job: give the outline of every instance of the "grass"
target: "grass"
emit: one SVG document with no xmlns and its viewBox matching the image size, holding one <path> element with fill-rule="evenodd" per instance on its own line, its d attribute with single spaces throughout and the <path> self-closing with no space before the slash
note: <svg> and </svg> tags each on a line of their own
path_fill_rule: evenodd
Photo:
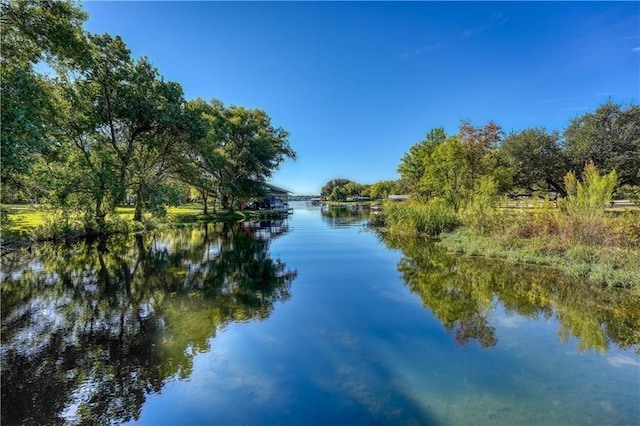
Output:
<svg viewBox="0 0 640 426">
<path fill-rule="evenodd" d="M 29 236 L 31 232 L 39 226 L 44 224 L 48 215 L 46 211 L 40 209 L 36 206 L 30 205 L 2 205 L 2 211 L 9 213 L 8 222 L 3 216 L 1 227 L 3 240 L 25 239 Z"/>
<path fill-rule="evenodd" d="M 117 207 L 115 219 L 118 223 L 119 228 L 134 232 L 157 227 L 183 227 L 198 223 L 217 222 L 234 222 L 246 220 L 264 220 L 280 217 L 281 213 L 266 211 L 241 211 L 219 210 L 214 213 L 203 214 L 203 206 L 198 204 L 187 204 L 179 206 L 167 208 L 167 216 L 163 219 L 157 219 L 146 213 L 143 224 L 133 222 L 134 207 Z M 3 243 L 42 239 L 47 227 L 55 227 L 57 219 L 56 213 L 38 205 L 2 205 L 2 211 L 8 213 L 7 219 L 3 218 L 1 225 L 2 239 Z M 82 227 L 77 222 L 75 228 Z M 55 236 L 60 237 L 59 232 Z"/>
<path fill-rule="evenodd" d="M 556 205 L 547 202 L 530 204 L 525 207 L 514 205 L 498 209 L 495 200 L 476 198 L 457 214 L 459 221 L 455 222 L 455 215 L 430 201 L 426 203 L 406 202 L 399 204 L 386 204 L 383 212 L 374 223 L 384 225 L 391 233 L 441 235 L 439 244 L 447 251 L 465 255 L 501 258 L 515 264 L 542 264 L 556 267 L 578 280 L 598 285 L 640 290 L 640 211 L 633 209 L 605 211 L 605 200 L 610 198 L 611 187 L 600 190 L 594 182 L 590 182 L 589 192 L 581 186 L 583 193 L 571 196 Z M 612 186 L 613 180 L 606 176 L 607 182 Z"/>
<path fill-rule="evenodd" d="M 441 235 L 439 244 L 449 252 L 474 256 L 483 256 L 504 259 L 513 264 L 540 264 L 556 267 L 579 281 L 600 285 L 640 290 L 640 216 L 634 212 L 628 212 L 624 215 L 603 217 L 597 220 L 568 222 L 564 216 L 556 215 L 556 210 L 531 214 L 510 216 L 500 229 L 483 235 L 464 227 L 453 232 Z"/>
</svg>

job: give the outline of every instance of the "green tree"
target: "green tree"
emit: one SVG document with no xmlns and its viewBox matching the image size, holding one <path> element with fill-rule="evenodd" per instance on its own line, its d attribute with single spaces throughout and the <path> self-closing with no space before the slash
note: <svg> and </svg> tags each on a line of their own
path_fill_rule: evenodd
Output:
<svg viewBox="0 0 640 426">
<path fill-rule="evenodd" d="M 598 107 L 595 111 L 573 118 L 564 132 L 566 151 L 572 166 L 573 170 L 581 170 L 587 163 L 592 162 L 603 173 L 608 173 L 616 169 L 619 179 L 619 184 L 640 185 L 640 106 L 636 105 L 623 106 L 610 101 Z"/>
<path fill-rule="evenodd" d="M 128 193 L 135 198 L 134 219 L 140 221 L 144 209 L 159 212 L 175 193 L 167 179 L 180 168 L 191 140 L 203 137 L 204 129 L 199 115 L 186 108 L 181 86 L 172 82 L 165 82 L 145 57 L 135 61 L 124 43 L 119 37 L 103 36 L 90 36 L 92 55 L 86 69 L 79 74 L 68 68 L 61 68 L 60 88 L 66 107 L 64 128 L 68 149 L 75 153 L 67 157 L 75 162 L 75 169 L 80 172 L 72 188 L 82 181 L 83 190 L 92 194 L 92 209 L 99 227 L 103 227 L 105 215 L 119 203 L 124 203 Z"/>
<path fill-rule="evenodd" d="M 2 124 L 0 155 L 1 164 L 0 177 L 6 194 L 8 188 L 18 189 L 22 186 L 21 178 L 30 168 L 37 157 L 50 143 L 48 137 L 51 130 L 56 128 L 57 107 L 50 79 L 34 70 L 34 66 L 39 63 L 51 65 L 61 62 L 80 64 L 85 56 L 86 48 L 82 26 L 87 17 L 81 8 L 70 2 L 56 1 L 2 0 L 0 4 L 0 21 L 2 28 L 0 32 L 0 73 L 1 97 L 0 120 Z"/>
<path fill-rule="evenodd" d="M 337 186 L 335 187 L 334 187 L 329 197 L 330 202 L 331 201 L 345 201 L 346 199 L 346 195 L 343 191 L 343 187 Z"/>
<path fill-rule="evenodd" d="M 343 186 L 342 190 L 347 197 L 352 197 L 361 195 L 362 187 L 363 186 L 354 182 L 349 182 Z"/>
<path fill-rule="evenodd" d="M 394 193 L 396 186 L 396 181 L 378 181 L 371 185 L 369 194 L 372 199 L 386 199 L 390 194 Z"/>
<path fill-rule="evenodd" d="M 339 188 L 339 193 L 344 194 L 343 188 L 347 185 L 354 182 L 348 179 L 344 178 L 336 178 L 329 181 L 322 187 L 321 192 L 321 197 L 326 198 L 330 198 L 333 193 L 335 188 Z"/>
<path fill-rule="evenodd" d="M 443 127 L 439 127 L 430 130 L 426 135 L 425 139 L 413 145 L 403 157 L 397 170 L 401 177 L 401 179 L 407 187 L 411 188 L 411 192 L 418 192 L 419 188 L 419 183 L 430 160 L 430 156 L 436 147 L 446 141 L 447 137 Z"/>
<path fill-rule="evenodd" d="M 494 149 L 498 144 L 501 139 L 503 133 L 500 126 L 491 121 L 483 126 L 473 126 L 470 121 L 464 120 L 459 127 L 459 137 L 463 146 L 463 150 L 467 165 L 468 172 L 467 177 L 468 180 L 467 187 L 472 190 L 476 185 L 478 179 L 482 176 L 488 174 L 493 171 L 497 164 Z"/>
<path fill-rule="evenodd" d="M 215 201 L 218 196 L 220 185 L 218 178 L 219 172 L 224 166 L 225 160 L 221 152 L 221 141 L 216 130 L 216 121 L 224 119 L 221 114 L 223 107 L 219 101 L 213 100 L 210 104 L 199 98 L 188 102 L 186 108 L 200 117 L 205 127 L 205 133 L 203 137 L 190 140 L 190 150 L 184 154 L 186 160 L 177 174 L 181 180 L 194 187 L 203 201 L 203 213 L 207 214 L 210 197 L 214 200 L 213 205 L 215 211 Z"/>
<path fill-rule="evenodd" d="M 428 166 L 425 171 L 419 184 L 422 189 L 426 192 L 443 199 L 457 212 L 463 205 L 468 196 L 470 191 L 467 185 L 469 181 L 468 177 L 469 171 L 467 160 L 465 154 L 465 148 L 457 136 L 447 138 L 445 142 L 438 145 L 429 157 Z"/>
<path fill-rule="evenodd" d="M 218 168 L 209 170 L 217 184 L 217 191 L 223 208 L 235 207 L 238 202 L 249 198 L 262 196 L 264 192 L 264 184 L 284 160 L 296 158 L 296 154 L 289 144 L 288 132 L 280 127 L 274 127 L 269 116 L 263 110 L 246 108 L 237 106 L 224 107 L 223 103 L 213 100 L 212 105 L 212 112 L 209 117 L 210 129 L 209 136 L 219 144 L 214 151 L 217 155 Z"/>
<path fill-rule="evenodd" d="M 567 158 L 560 144 L 560 135 L 556 132 L 548 133 L 544 128 L 531 128 L 516 132 L 510 133 L 501 143 L 498 154 L 501 160 L 511 171 L 513 175 L 513 181 L 516 187 L 528 190 L 529 192 L 555 190 L 563 196 L 567 196 L 563 184 L 563 177 L 569 169 Z"/>
</svg>

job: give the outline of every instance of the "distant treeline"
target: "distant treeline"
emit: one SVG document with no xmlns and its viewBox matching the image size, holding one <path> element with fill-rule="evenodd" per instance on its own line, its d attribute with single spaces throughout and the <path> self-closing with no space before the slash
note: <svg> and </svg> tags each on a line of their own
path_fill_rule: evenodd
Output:
<svg viewBox="0 0 640 426">
<path fill-rule="evenodd" d="M 435 197 L 443 199 L 457 211 L 464 206 L 482 186 L 493 185 L 498 194 L 527 195 L 538 193 L 567 197 L 565 177 L 571 171 L 580 174 L 586 164 L 592 164 L 604 175 L 615 170 L 617 178 L 614 189 L 616 196 L 638 200 L 640 193 L 640 105 L 625 106 L 609 101 L 593 111 L 572 118 L 563 132 L 547 130 L 543 128 L 530 128 L 506 134 L 499 125 L 491 122 L 483 126 L 474 126 L 468 121 L 463 121 L 456 135 L 447 135 L 443 128 L 436 128 L 429 131 L 424 139 L 413 145 L 401 160 L 397 170 L 401 178 L 396 181 L 380 181 L 370 185 L 362 185 L 347 179 L 332 179 L 322 189 L 322 196 L 329 199 L 340 200 L 355 196 L 368 196 L 379 199 L 386 198 L 390 194 L 408 194 L 417 199 L 429 200 Z"/>
</svg>

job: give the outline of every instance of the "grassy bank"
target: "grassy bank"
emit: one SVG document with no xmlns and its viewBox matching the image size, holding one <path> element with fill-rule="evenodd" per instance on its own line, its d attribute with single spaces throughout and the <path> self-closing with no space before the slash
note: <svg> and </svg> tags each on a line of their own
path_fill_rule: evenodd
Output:
<svg viewBox="0 0 640 426">
<path fill-rule="evenodd" d="M 85 235 L 85 226 L 80 215 L 64 214 L 60 211 L 32 205 L 3 205 L 1 209 L 8 214 L 3 219 L 1 230 L 3 245 L 14 245 L 19 246 L 31 242 L 45 240 L 67 240 L 81 237 Z M 277 217 L 282 213 L 267 211 L 241 211 L 219 210 L 205 214 L 202 211 L 202 206 L 197 204 L 189 204 L 176 207 L 168 207 L 165 218 L 158 218 L 147 214 L 142 222 L 133 221 L 134 207 L 117 207 L 115 214 L 107 216 L 107 233 L 134 233 L 152 229 L 190 226 L 198 223 L 221 222 L 235 222 L 249 220 L 265 220 Z"/>
<path fill-rule="evenodd" d="M 503 259 L 513 264 L 534 264 L 554 266 L 569 276 L 581 282 L 587 282 L 598 285 L 625 288 L 640 292 L 640 252 L 637 248 L 578 244 L 567 246 L 560 240 L 554 238 L 524 239 L 500 238 L 475 234 L 467 229 L 463 228 L 450 233 L 442 234 L 437 244 L 449 252 L 473 256 L 480 256 Z"/>
<path fill-rule="evenodd" d="M 598 285 L 640 290 L 640 212 L 633 210 L 621 212 L 581 211 L 544 205 L 528 209 L 521 209 L 490 207 L 484 208 L 475 207 L 455 213 L 440 202 L 432 203 L 407 202 L 386 205 L 383 214 L 376 217 L 373 222 L 385 228 L 385 232 L 400 234 L 437 236 L 439 246 L 450 252 L 473 256 L 482 256 L 504 259 L 514 264 L 541 264 L 556 267 L 577 280 Z"/>
</svg>

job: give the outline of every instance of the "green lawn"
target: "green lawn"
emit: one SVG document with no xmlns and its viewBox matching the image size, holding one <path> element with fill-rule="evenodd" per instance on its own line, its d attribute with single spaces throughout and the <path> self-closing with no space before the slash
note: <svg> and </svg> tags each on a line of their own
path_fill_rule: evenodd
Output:
<svg viewBox="0 0 640 426">
<path fill-rule="evenodd" d="M 3 211 L 8 213 L 8 222 L 4 221 L 1 225 L 2 237 L 4 241 L 29 239 L 38 226 L 56 222 L 56 212 L 39 205 L 3 204 L 1 207 Z M 234 212 L 220 209 L 214 214 L 210 209 L 208 214 L 202 214 L 203 206 L 199 204 L 186 204 L 180 206 L 167 208 L 167 215 L 165 219 L 158 222 L 168 226 L 179 226 L 201 222 L 230 221 L 237 221 L 246 219 L 266 217 L 269 213 L 265 211 L 259 212 Z M 120 218 L 126 222 L 133 222 L 134 207 L 117 207 L 116 212 Z M 151 218 L 150 214 L 145 214 L 146 218 Z"/>
<path fill-rule="evenodd" d="M 6 220 L 1 224 L 3 237 L 8 239 L 23 238 L 27 238 L 31 231 L 35 230 L 39 225 L 44 225 L 50 221 L 55 220 L 55 212 L 38 205 L 11 204 L 11 205 L 4 204 L 1 209 L 8 213 L 8 224 Z M 202 205 L 193 204 L 176 207 L 172 207 L 168 208 L 167 221 L 170 223 L 189 223 L 196 222 L 200 220 L 216 220 L 212 215 L 202 215 Z M 129 221 L 133 221 L 134 207 L 117 207 L 116 212 L 122 220 Z"/>
</svg>

